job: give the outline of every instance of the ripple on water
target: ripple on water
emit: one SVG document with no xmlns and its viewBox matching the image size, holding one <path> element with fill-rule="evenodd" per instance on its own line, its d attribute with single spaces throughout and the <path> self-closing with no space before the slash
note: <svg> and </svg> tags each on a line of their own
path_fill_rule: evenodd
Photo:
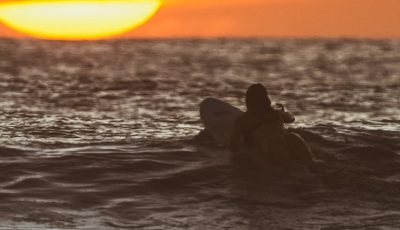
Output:
<svg viewBox="0 0 400 230">
<path fill-rule="evenodd" d="M 399 180 L 399 112 L 400 62 L 398 41 L 333 39 L 325 40 L 268 39 L 136 40 L 73 42 L 0 39 L 0 106 L 0 195 L 1 201 L 0 216 L 1 228 L 38 229 L 120 228 L 135 229 L 286 229 L 393 228 L 400 226 L 398 190 Z M 327 161 L 327 173 L 319 177 L 320 183 L 306 184 L 280 177 L 279 173 L 266 172 L 230 164 L 228 152 L 211 145 L 201 145 L 192 139 L 202 128 L 198 115 L 198 103 L 207 96 L 218 97 L 243 109 L 245 89 L 253 82 L 260 82 L 266 85 L 274 102 L 285 102 L 287 107 L 299 120 L 291 129 L 302 135 L 311 146 L 317 158 Z"/>
</svg>

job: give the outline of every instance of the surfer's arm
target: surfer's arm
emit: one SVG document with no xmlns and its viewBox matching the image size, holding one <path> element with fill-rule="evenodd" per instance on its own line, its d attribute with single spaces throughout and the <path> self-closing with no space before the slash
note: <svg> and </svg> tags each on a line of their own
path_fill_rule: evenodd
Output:
<svg viewBox="0 0 400 230">
<path fill-rule="evenodd" d="M 279 103 L 277 103 L 276 106 L 277 107 L 276 111 L 278 111 L 284 123 L 293 123 L 295 120 L 295 118 L 293 114 L 287 111 L 286 110 L 284 105 Z"/>
<path fill-rule="evenodd" d="M 293 123 L 295 120 L 295 118 L 293 114 L 287 111 L 279 110 L 278 110 L 282 118 L 284 123 Z"/>
</svg>

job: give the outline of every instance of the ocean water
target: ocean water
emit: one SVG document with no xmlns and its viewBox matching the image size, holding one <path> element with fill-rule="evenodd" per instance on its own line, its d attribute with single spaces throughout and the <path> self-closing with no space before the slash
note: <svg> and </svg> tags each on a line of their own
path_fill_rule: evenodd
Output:
<svg viewBox="0 0 400 230">
<path fill-rule="evenodd" d="M 293 39 L 127 40 L 74 42 L 0 39 L 0 229 L 262 229 L 400 229 L 400 40 L 307 39 Z M 312 183 L 304 183 L 288 178 L 274 176 L 230 163 L 229 152 L 220 146 L 200 141 L 196 136 L 202 128 L 198 113 L 198 105 L 204 98 L 212 96 L 228 102 L 243 109 L 245 89 L 255 81 L 266 85 L 274 102 L 282 102 L 298 119 L 290 128 L 303 136 L 310 145 L 317 158 L 324 161 L 331 170 Z"/>
</svg>

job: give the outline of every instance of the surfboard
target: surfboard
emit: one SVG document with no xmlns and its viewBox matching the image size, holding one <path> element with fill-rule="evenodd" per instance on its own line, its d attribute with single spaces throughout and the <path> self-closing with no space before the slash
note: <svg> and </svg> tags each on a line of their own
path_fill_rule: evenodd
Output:
<svg viewBox="0 0 400 230">
<path fill-rule="evenodd" d="M 200 118 L 208 134 L 221 145 L 227 147 L 229 144 L 232 132 L 235 124 L 235 120 L 244 113 L 240 109 L 218 99 L 214 98 L 206 98 L 200 105 Z M 265 153 L 258 151 L 249 146 L 241 146 L 239 151 L 243 154 L 238 154 L 244 157 L 240 163 L 246 162 L 255 167 L 264 171 L 273 172 L 277 172 L 280 174 L 299 179 L 305 180 L 313 179 L 304 167 L 304 174 L 295 175 L 282 171 L 282 169 L 267 161 L 263 156 Z"/>
<path fill-rule="evenodd" d="M 240 109 L 218 99 L 210 97 L 202 101 L 200 105 L 200 118 L 205 128 L 212 137 L 221 145 L 226 146 L 229 144 L 230 139 L 234 126 L 235 120 L 244 113 Z"/>
</svg>

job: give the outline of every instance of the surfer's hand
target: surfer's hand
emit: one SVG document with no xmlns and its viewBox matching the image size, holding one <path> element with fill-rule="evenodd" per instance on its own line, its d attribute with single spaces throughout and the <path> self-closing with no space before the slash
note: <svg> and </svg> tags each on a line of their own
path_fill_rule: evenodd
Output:
<svg viewBox="0 0 400 230">
<path fill-rule="evenodd" d="M 284 105 L 280 103 L 276 103 L 276 107 L 280 110 L 285 111 L 285 109 Z"/>
</svg>

